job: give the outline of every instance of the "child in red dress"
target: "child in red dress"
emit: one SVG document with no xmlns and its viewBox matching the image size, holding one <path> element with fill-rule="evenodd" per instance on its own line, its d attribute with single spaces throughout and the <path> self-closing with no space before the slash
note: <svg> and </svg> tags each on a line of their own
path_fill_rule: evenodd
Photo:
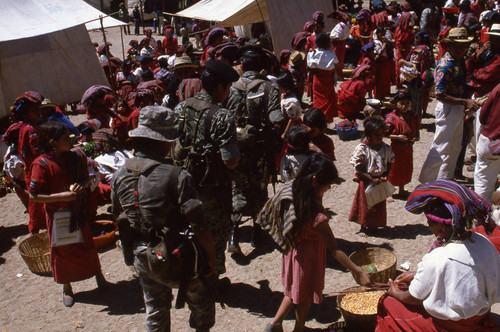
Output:
<svg viewBox="0 0 500 332">
<path fill-rule="evenodd" d="M 41 117 L 41 113 L 40 108 L 42 100 L 44 99 L 42 95 L 35 91 L 28 91 L 19 95 L 11 109 L 14 119 L 22 122 L 19 128 L 19 133 L 17 145 L 17 149 L 19 156 L 24 163 L 25 171 L 25 178 L 24 176 L 25 187 L 21 189 L 25 191 L 30 181 L 30 167 L 34 160 L 39 156 L 38 137 L 38 123 Z M 38 233 L 40 229 L 46 229 L 45 218 L 43 211 L 43 205 L 28 199 L 28 206 L 29 222 L 28 229 L 33 234 Z M 24 198 L 24 195 L 19 196 Z"/>
<path fill-rule="evenodd" d="M 128 118 L 132 111 L 125 99 L 121 98 L 116 101 L 114 107 L 115 115 L 112 120 L 111 127 L 113 130 L 115 137 L 123 144 L 127 143 L 128 137 L 128 127 L 127 129 Z"/>
<path fill-rule="evenodd" d="M 375 228 L 385 226 L 387 220 L 386 199 L 368 208 L 365 191 L 368 185 L 372 184 L 376 185 L 381 183 L 387 181 L 387 177 L 391 169 L 391 165 L 394 159 L 392 149 L 383 141 L 385 125 L 384 120 L 377 117 L 368 117 L 364 122 L 365 135 L 366 139 L 357 145 L 350 160 L 351 164 L 355 169 L 359 184 L 352 205 L 349 220 L 357 223 L 361 225 L 361 230 L 366 232 L 366 228 Z"/>
<path fill-rule="evenodd" d="M 63 285 L 63 304 L 68 307 L 74 304 L 71 282 L 83 280 L 95 276 L 99 289 L 105 289 L 109 285 L 102 274 L 98 255 L 93 242 L 88 215 L 88 191 L 89 175 L 87 169 L 86 158 L 81 154 L 71 151 L 72 145 L 68 129 L 59 122 L 50 121 L 40 125 L 39 136 L 40 150 L 43 154 L 34 161 L 31 168 L 31 179 L 28 189 L 31 200 L 40 203 L 45 203 L 45 210 L 49 239 L 52 271 L 55 281 Z M 54 229 L 61 233 L 63 227 L 54 227 L 54 224 L 63 213 L 69 216 L 70 222 L 65 231 L 80 233 L 81 240 L 70 241 L 74 243 L 57 245 L 57 237 L 54 233 Z"/>
<path fill-rule="evenodd" d="M 350 260 L 346 254 L 339 249 L 334 235 L 328 223 L 329 217 L 322 203 L 323 195 L 331 188 L 331 184 L 337 179 L 337 171 L 332 161 L 322 154 L 316 153 L 307 158 L 301 167 L 295 179 L 287 184 L 272 198 L 268 201 L 259 215 L 257 222 L 270 232 L 284 250 L 282 269 L 282 282 L 284 289 L 284 298 L 272 322 L 266 326 L 266 331 L 283 331 L 282 321 L 295 304 L 296 308 L 296 319 L 294 331 L 303 331 L 311 303 L 321 303 L 326 263 L 326 249 L 340 263 L 354 274 L 363 285 L 372 285 L 369 275 Z M 276 238 L 275 227 L 279 228 L 283 231 Z"/>
<path fill-rule="evenodd" d="M 410 194 L 404 189 L 404 185 L 411 181 L 413 169 L 413 145 L 416 140 L 418 131 L 417 126 L 418 120 L 416 116 L 413 112 L 409 112 L 411 95 L 404 90 L 399 92 L 392 98 L 391 102 L 396 104 L 396 110 L 387 115 L 386 122 L 386 134 L 391 140 L 391 148 L 394 154 L 394 162 L 388 177 L 388 181 L 395 186 L 399 187 L 398 197 L 405 198 Z"/>
</svg>

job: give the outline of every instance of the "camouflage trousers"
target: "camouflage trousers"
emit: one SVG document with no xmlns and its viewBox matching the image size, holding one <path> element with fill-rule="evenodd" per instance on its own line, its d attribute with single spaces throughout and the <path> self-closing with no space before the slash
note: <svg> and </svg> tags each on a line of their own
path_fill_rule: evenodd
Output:
<svg viewBox="0 0 500 332">
<path fill-rule="evenodd" d="M 229 186 L 226 188 L 213 187 L 207 188 L 199 188 L 198 190 L 200 198 L 203 203 L 202 207 L 204 215 L 208 222 L 210 230 L 213 236 L 216 255 L 215 272 L 217 276 L 226 272 L 225 265 L 225 252 L 231 228 L 231 190 Z"/>
<path fill-rule="evenodd" d="M 170 313 L 172 298 L 172 289 L 167 282 L 163 280 L 161 275 L 156 274 L 149 269 L 146 252 L 148 247 L 139 243 L 134 250 L 134 267 L 139 276 L 140 281 L 143 291 L 144 300 L 146 308 L 146 330 L 149 332 L 167 332 L 171 330 L 171 322 Z M 186 301 L 191 312 L 189 323 L 190 327 L 200 331 L 209 330 L 215 323 L 215 303 L 214 294 L 206 282 L 198 278 L 193 278 L 190 283 L 187 292 Z"/>
<path fill-rule="evenodd" d="M 262 174 L 261 160 L 250 160 L 248 161 L 242 161 L 240 165 L 232 172 L 232 219 L 233 223 L 239 224 L 243 215 L 255 217 L 265 204 L 268 198 L 267 186 L 268 182 L 265 179 L 266 175 Z"/>
</svg>

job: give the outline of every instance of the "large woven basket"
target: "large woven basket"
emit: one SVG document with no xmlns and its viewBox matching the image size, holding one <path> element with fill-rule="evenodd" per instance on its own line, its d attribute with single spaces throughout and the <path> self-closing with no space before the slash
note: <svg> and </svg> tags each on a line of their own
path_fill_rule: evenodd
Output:
<svg viewBox="0 0 500 332">
<path fill-rule="evenodd" d="M 50 254 L 49 241 L 48 237 L 47 232 L 43 232 L 34 235 L 22 241 L 19 245 L 18 250 L 29 269 L 32 273 L 44 276 L 51 276 L 52 274 L 51 266 L 50 261 Z"/>
<path fill-rule="evenodd" d="M 389 278 L 395 279 L 396 273 L 396 267 L 397 259 L 395 255 L 390 251 L 386 249 L 380 248 L 366 248 L 352 253 L 349 257 L 355 264 L 361 267 L 368 265 L 372 265 L 376 267 L 377 272 L 373 272 L 369 273 L 370 276 L 373 282 L 382 283 L 387 283 Z M 359 280 L 355 277 L 356 280 L 359 284 Z"/>
<path fill-rule="evenodd" d="M 342 300 L 345 295 L 339 295 L 336 300 L 337 304 L 337 307 L 340 311 L 350 331 L 374 331 L 377 323 L 377 314 L 371 315 L 358 314 L 352 313 L 342 308 L 341 304 Z M 363 286 L 356 286 L 345 289 L 344 291 L 357 290 L 364 290 L 367 288 Z"/>
</svg>

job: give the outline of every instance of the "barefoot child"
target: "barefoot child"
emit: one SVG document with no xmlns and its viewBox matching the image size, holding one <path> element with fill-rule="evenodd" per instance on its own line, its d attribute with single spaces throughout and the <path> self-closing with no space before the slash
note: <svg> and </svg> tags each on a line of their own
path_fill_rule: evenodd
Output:
<svg viewBox="0 0 500 332">
<path fill-rule="evenodd" d="M 389 114 L 386 119 L 386 134 L 391 140 L 391 148 L 394 154 L 394 162 L 388 177 L 388 181 L 395 186 L 399 187 L 398 197 L 406 198 L 408 193 L 403 186 L 411 181 L 413 169 L 413 145 L 416 139 L 418 129 L 416 127 L 417 123 L 417 119 L 413 112 L 409 112 L 410 104 L 410 94 L 405 90 L 400 90 L 393 98 L 391 102 L 396 105 L 396 110 Z"/>
<path fill-rule="evenodd" d="M 387 217 L 385 200 L 376 204 L 372 207 L 368 207 L 365 191 L 369 184 L 379 184 L 386 181 L 394 158 L 390 146 L 383 142 L 385 123 L 381 118 L 375 117 L 368 117 L 364 122 L 365 138 L 361 143 L 357 145 L 350 160 L 351 165 L 355 168 L 356 173 L 359 183 L 352 205 L 349 217 L 349 221 L 356 222 L 362 226 L 362 230 L 369 228 L 385 227 Z"/>
<path fill-rule="evenodd" d="M 331 188 L 331 184 L 337 179 L 338 172 L 331 160 L 322 154 L 315 153 L 306 159 L 294 180 L 287 183 L 266 204 L 259 214 L 257 221 L 261 226 L 271 234 L 273 238 L 284 251 L 282 265 L 282 282 L 284 289 L 284 298 L 272 322 L 266 326 L 266 331 L 283 331 L 282 321 L 295 304 L 296 310 L 296 319 L 294 331 L 303 331 L 311 303 L 321 303 L 326 263 L 326 249 L 340 263 L 354 274 L 363 285 L 371 285 L 372 283 L 367 273 L 357 266 L 338 248 L 337 243 L 328 222 L 329 218 L 322 204 L 323 195 Z"/>
<path fill-rule="evenodd" d="M 99 260 L 90 229 L 87 206 L 89 193 L 88 186 L 89 177 L 85 158 L 71 150 L 72 146 L 69 130 L 60 122 L 48 121 L 40 126 L 39 133 L 39 142 L 40 150 L 43 154 L 34 161 L 31 168 L 31 179 L 28 189 L 32 201 L 39 203 L 45 203 L 46 220 L 49 237 L 51 264 L 54 278 L 57 283 L 63 284 L 63 303 L 67 308 L 74 304 L 71 282 L 83 280 L 95 276 L 99 289 L 107 288 L 108 284 L 102 273 Z M 66 231 L 75 233 L 75 241 L 63 242 L 65 237 L 59 237 L 54 234 L 54 228 L 59 232 Z M 69 223 L 68 227 L 58 226 L 57 219 L 62 220 L 69 217 Z M 55 222 L 57 227 L 53 228 Z"/>
</svg>

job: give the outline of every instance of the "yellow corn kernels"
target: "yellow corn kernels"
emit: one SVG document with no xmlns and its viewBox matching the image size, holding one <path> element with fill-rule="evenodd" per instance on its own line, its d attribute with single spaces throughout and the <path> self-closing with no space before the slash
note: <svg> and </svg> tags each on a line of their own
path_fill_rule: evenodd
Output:
<svg viewBox="0 0 500 332">
<path fill-rule="evenodd" d="M 341 301 L 341 305 L 342 309 L 354 314 L 365 315 L 370 315 L 377 314 L 377 305 L 380 298 L 384 293 L 384 291 L 371 291 L 369 292 L 351 293 L 344 296 Z"/>
</svg>

